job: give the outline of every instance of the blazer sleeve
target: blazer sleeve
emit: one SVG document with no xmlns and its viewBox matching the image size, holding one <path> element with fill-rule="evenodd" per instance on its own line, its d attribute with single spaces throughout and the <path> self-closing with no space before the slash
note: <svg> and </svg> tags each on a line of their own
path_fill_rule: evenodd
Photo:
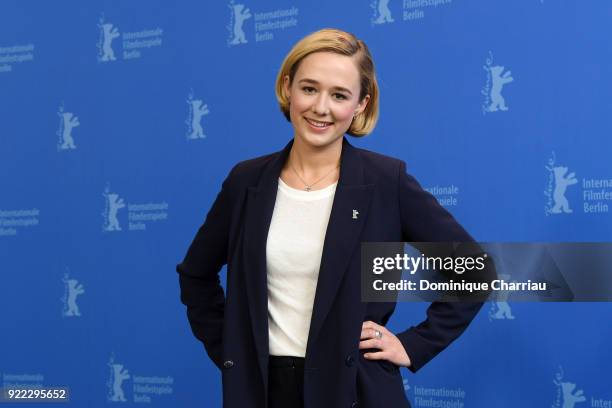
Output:
<svg viewBox="0 0 612 408">
<path fill-rule="evenodd" d="M 216 366 L 220 368 L 222 363 L 222 336 L 225 300 L 225 295 L 219 279 L 219 271 L 227 263 L 230 222 L 230 181 L 232 172 L 230 172 L 206 217 L 190 246 L 184 259 L 176 268 L 179 275 L 180 293 L 181 302 L 187 307 L 187 316 L 193 333 L 203 344 L 209 356 Z"/>
<path fill-rule="evenodd" d="M 399 196 L 403 241 L 408 242 L 473 242 L 473 239 L 453 217 L 449 212 L 444 209 L 432 195 L 423 189 L 414 178 L 406 173 L 406 163 L 401 162 L 399 170 Z M 426 319 L 419 324 L 397 335 L 411 360 L 410 371 L 416 372 L 462 334 L 482 306 L 482 302 L 432 302 L 426 313 Z"/>
</svg>

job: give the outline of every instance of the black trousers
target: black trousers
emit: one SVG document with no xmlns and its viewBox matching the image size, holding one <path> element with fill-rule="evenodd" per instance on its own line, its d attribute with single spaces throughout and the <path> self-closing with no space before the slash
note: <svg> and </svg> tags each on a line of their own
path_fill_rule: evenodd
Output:
<svg viewBox="0 0 612 408">
<path fill-rule="evenodd" d="M 303 408 L 304 404 L 303 400 L 304 376 L 304 358 L 285 356 L 269 356 L 268 408 Z"/>
</svg>

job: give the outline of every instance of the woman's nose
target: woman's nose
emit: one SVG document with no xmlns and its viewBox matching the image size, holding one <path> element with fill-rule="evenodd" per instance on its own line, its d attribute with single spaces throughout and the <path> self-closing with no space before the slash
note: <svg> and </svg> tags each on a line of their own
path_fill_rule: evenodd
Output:
<svg viewBox="0 0 612 408">
<path fill-rule="evenodd" d="M 320 115 L 324 115 L 328 113 L 329 113 L 328 103 L 326 95 L 324 93 L 320 93 L 312 107 L 313 114 L 314 113 Z"/>
</svg>

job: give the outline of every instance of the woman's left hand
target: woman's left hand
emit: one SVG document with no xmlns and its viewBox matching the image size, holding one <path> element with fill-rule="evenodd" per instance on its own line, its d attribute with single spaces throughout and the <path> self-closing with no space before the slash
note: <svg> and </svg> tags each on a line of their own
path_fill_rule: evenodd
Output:
<svg viewBox="0 0 612 408">
<path fill-rule="evenodd" d="M 411 365 L 411 361 L 407 353 L 399 339 L 391 332 L 384 327 L 371 321 L 365 321 L 362 325 L 361 335 L 359 349 L 379 349 L 381 351 L 365 353 L 364 358 L 371 360 L 386 360 L 391 362 L 396 365 L 408 367 Z M 380 333 L 379 337 L 376 333 Z"/>
</svg>

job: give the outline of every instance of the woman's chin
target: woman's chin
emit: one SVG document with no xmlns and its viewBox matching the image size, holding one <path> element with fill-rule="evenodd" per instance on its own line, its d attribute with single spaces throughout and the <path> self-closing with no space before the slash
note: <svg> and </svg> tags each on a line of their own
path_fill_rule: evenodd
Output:
<svg viewBox="0 0 612 408">
<path fill-rule="evenodd" d="M 301 136 L 303 143 L 312 147 L 317 148 L 324 148 L 339 142 L 342 138 L 342 134 L 339 135 L 330 133 L 328 134 L 315 134 L 308 132 L 304 132 Z"/>
</svg>

